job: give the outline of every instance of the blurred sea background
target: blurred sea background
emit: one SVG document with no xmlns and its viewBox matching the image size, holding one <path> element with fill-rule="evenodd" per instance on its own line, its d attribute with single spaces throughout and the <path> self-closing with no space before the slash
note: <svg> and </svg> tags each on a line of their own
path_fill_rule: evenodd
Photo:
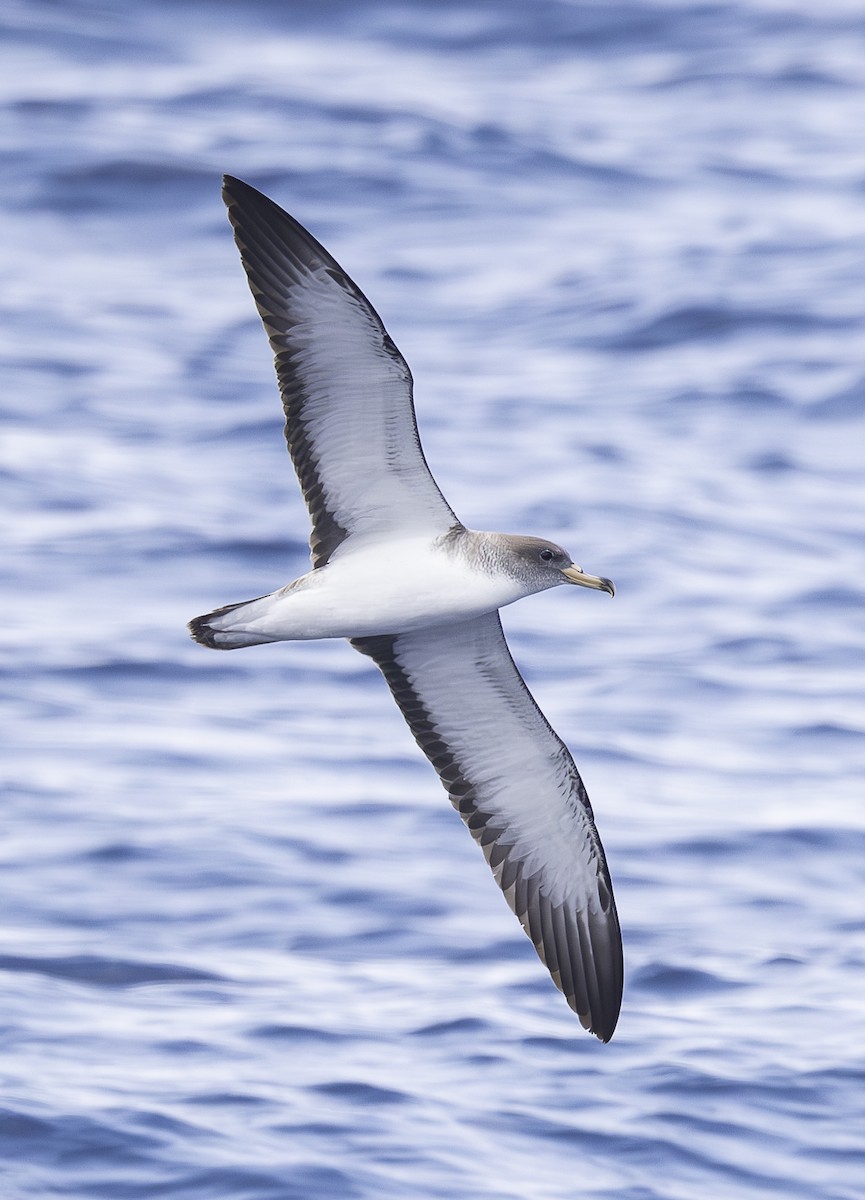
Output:
<svg viewBox="0 0 865 1200">
<path fill-rule="evenodd" d="M 865 29 L 861 3 L 842 0 L 352 0 L 102 3 L 73 0 L 6 0 L 0 10 L 2 641 L 2 871 L 0 875 L 0 1179 L 8 1200 L 216 1200 L 565 1200 L 860 1200 L 865 1176 L 865 701 L 863 631 L 865 520 Z M 421 437 L 442 489 L 467 525 L 550 536 L 619 588 L 616 600 L 563 588 L 505 611 L 513 652 L 538 700 L 582 767 L 610 863 L 626 940 L 626 993 L 618 1033 L 608 1047 L 585 1034 L 547 977 L 372 666 L 343 643 L 287 644 L 217 656 L 188 641 L 190 616 L 270 590 L 307 569 L 308 522 L 284 448 L 272 364 L 218 194 L 223 170 L 259 186 L 316 233 L 371 298 L 414 372 Z"/>
</svg>

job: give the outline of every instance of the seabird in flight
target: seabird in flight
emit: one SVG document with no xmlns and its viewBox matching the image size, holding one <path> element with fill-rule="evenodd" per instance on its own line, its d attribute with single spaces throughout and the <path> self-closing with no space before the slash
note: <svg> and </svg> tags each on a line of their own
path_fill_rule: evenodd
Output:
<svg viewBox="0 0 865 1200">
<path fill-rule="evenodd" d="M 223 195 L 250 287 L 271 344 L 286 418 L 285 438 L 312 519 L 311 572 L 264 597 L 223 607 L 190 621 L 192 637 L 219 651 L 281 640 L 344 638 L 378 665 L 421 749 L 437 771 L 450 799 L 482 850 L 512 910 L 583 1026 L 607 1042 L 613 1034 L 621 1003 L 623 972 L 621 934 L 606 861 L 586 792 L 573 759 L 535 703 L 509 653 L 498 615 L 499 608 L 534 593 L 569 583 L 614 594 L 613 582 L 584 572 L 559 545 L 537 538 L 475 531 L 463 526 L 439 491 L 423 455 L 415 420 L 411 372 L 370 303 L 329 253 L 294 219 L 263 194 L 235 178 L 225 177 Z"/>
</svg>

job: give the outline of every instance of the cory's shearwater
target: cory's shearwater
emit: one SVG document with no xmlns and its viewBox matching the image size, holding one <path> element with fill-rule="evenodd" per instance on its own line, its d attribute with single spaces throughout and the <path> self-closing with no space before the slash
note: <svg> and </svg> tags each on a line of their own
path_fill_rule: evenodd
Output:
<svg viewBox="0 0 865 1200">
<path fill-rule="evenodd" d="M 444 499 L 427 467 L 416 428 L 410 370 L 369 302 L 329 253 L 300 224 L 264 195 L 237 179 L 225 177 L 223 194 L 250 287 L 271 344 L 286 418 L 285 439 L 312 519 L 311 572 L 266 596 L 223 607 L 189 622 L 194 640 L 220 651 L 281 640 L 344 638 L 378 665 L 419 745 L 438 773 L 454 805 L 481 848 L 512 910 L 583 1025 L 606 1042 L 612 1036 L 620 1009 L 623 975 L 621 935 L 607 866 L 587 795 L 574 761 L 535 703 L 511 658 L 497 609 L 537 592 L 568 583 L 615 594 L 612 581 L 585 573 L 560 546 L 538 538 L 472 531 L 463 526 Z"/>
</svg>

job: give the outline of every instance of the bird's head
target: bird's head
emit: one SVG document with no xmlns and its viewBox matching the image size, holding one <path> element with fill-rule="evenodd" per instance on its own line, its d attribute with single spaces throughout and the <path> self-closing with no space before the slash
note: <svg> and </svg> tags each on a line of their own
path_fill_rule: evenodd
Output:
<svg viewBox="0 0 865 1200">
<path fill-rule="evenodd" d="M 615 596 L 615 586 L 610 579 L 589 574 L 575 564 L 566 550 L 556 544 L 546 540 L 527 536 L 511 536 L 508 540 L 510 550 L 519 566 L 520 573 L 537 584 L 536 591 L 567 583 L 605 592 Z"/>
</svg>

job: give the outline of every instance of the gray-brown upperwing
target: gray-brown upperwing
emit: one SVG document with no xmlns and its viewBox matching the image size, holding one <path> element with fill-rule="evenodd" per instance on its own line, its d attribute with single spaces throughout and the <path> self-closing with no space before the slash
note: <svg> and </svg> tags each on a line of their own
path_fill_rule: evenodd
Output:
<svg viewBox="0 0 865 1200">
<path fill-rule="evenodd" d="M 420 445 L 413 406 L 411 373 L 372 306 L 331 255 L 293 218 L 263 194 L 239 180 L 225 176 L 223 193 L 249 284 L 272 347 L 286 418 L 285 437 L 313 523 L 311 542 L 313 566 L 324 565 L 342 541 L 352 535 L 442 534 L 459 524 L 430 474 Z"/>
<path fill-rule="evenodd" d="M 623 982 L 622 941 L 608 869 L 584 786 L 570 754 L 541 713 L 510 656 L 497 612 L 470 620 L 404 634 L 351 640 L 354 647 L 377 662 L 419 745 L 437 771 L 453 803 L 483 851 L 506 898 L 558 986 L 585 1026 L 605 1042 L 612 1036 L 619 1013 Z"/>
</svg>

